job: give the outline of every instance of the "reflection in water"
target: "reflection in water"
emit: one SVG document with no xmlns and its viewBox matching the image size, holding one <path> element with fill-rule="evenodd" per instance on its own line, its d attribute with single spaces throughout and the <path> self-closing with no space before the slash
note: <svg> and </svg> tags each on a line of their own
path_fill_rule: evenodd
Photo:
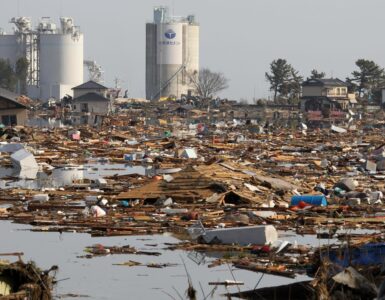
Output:
<svg viewBox="0 0 385 300">
<path fill-rule="evenodd" d="M 53 187 L 54 188 L 73 185 L 73 181 L 90 180 L 94 180 L 101 178 L 117 175 L 119 176 L 126 175 L 137 174 L 141 176 L 147 176 L 151 175 L 153 171 L 153 167 L 138 166 L 134 166 L 127 164 L 88 164 L 77 166 L 73 166 L 58 168 L 54 169 L 49 177 L 45 172 L 38 172 L 36 180 L 8 180 L 4 178 L 15 176 L 15 170 L 12 168 L 0 168 L 0 189 L 15 188 L 38 189 L 42 188 Z"/>
<path fill-rule="evenodd" d="M 64 127 L 62 120 L 54 118 L 47 118 L 33 117 L 28 120 L 27 125 L 32 127 L 49 128 L 60 128 Z"/>
<path fill-rule="evenodd" d="M 214 281 L 222 281 L 234 278 L 245 283 L 241 290 L 253 289 L 260 279 L 259 287 L 263 287 L 289 283 L 308 279 L 308 277 L 300 275 L 295 279 L 279 277 L 266 274 L 261 279 L 261 274 L 237 269 L 230 273 L 228 265 L 211 268 L 207 268 L 212 259 L 208 258 L 206 264 L 198 265 L 188 258 L 188 253 L 179 250 L 175 251 L 165 250 L 165 243 L 175 243 L 180 241 L 168 235 L 115 237 L 103 237 L 93 238 L 86 234 L 74 233 L 34 232 L 26 231 L 30 226 L 14 224 L 7 221 L 0 221 L 0 237 L 7 237 L 7 241 L 0 244 L 0 253 L 15 252 L 25 252 L 24 260 L 34 260 L 41 268 L 46 269 L 53 265 L 59 265 L 59 271 L 56 278 L 60 281 L 55 291 L 56 295 L 71 294 L 89 295 L 89 299 L 99 300 L 110 299 L 171 299 L 164 291 L 178 298 L 173 287 L 183 296 L 187 288 L 187 277 L 182 261 L 184 262 L 195 287 L 198 291 L 198 299 L 204 298 L 200 290 L 200 283 L 207 296 L 212 289 L 207 282 Z M 123 254 L 98 257 L 91 259 L 77 258 L 83 255 L 85 247 L 100 243 L 107 246 L 120 246 L 129 245 L 140 250 L 162 252 L 160 256 L 148 256 Z M 174 263 L 178 266 L 160 269 L 141 267 L 135 267 L 115 266 L 130 260 L 136 261 L 143 264 L 152 263 Z M 225 299 L 219 295 L 226 293 L 226 287 L 219 286 L 213 299 Z M 228 287 L 228 292 L 238 292 L 237 287 Z M 80 299 L 70 296 L 64 299 Z"/>
</svg>

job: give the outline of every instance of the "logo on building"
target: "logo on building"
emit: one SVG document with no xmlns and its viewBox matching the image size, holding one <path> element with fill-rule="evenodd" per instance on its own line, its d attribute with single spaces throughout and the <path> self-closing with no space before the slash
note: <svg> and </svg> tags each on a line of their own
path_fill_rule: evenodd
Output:
<svg viewBox="0 0 385 300">
<path fill-rule="evenodd" d="M 171 29 L 169 29 L 169 30 L 165 32 L 165 37 L 168 39 L 174 39 L 176 37 L 176 33 Z"/>
</svg>

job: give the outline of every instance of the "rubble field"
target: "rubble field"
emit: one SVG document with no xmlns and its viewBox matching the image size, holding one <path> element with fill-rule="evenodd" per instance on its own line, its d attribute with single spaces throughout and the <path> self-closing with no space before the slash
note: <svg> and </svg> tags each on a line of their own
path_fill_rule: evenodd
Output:
<svg viewBox="0 0 385 300">
<path fill-rule="evenodd" d="M 293 278 L 298 274 L 307 274 L 312 280 L 287 286 L 241 292 L 227 296 L 255 299 L 257 292 L 267 299 L 274 293 L 280 299 L 287 299 L 288 290 L 294 291 L 292 298 L 319 299 L 380 299 L 383 280 L 385 213 L 383 194 L 385 190 L 385 145 L 382 123 L 369 126 L 363 122 L 352 129 L 334 125 L 325 129 L 291 128 L 280 126 L 261 126 L 249 122 L 223 121 L 207 125 L 196 120 L 195 124 L 188 125 L 175 118 L 171 121 L 160 120 L 151 125 L 143 121 L 126 124 L 111 119 L 98 129 L 87 126 L 54 128 L 16 127 L 4 129 L 0 146 L 0 219 L 33 226 L 31 231 L 48 232 L 80 232 L 99 237 L 161 234 L 169 231 L 181 242 L 164 246 L 168 249 L 221 254 L 208 267 L 229 264 L 236 268 Z M 85 256 L 91 259 L 95 256 L 120 254 L 161 255 L 156 252 L 142 252 L 129 245 L 122 247 L 108 247 L 101 245 L 90 245 Z M 330 242 L 305 245 L 284 238 L 283 231 L 299 236 L 309 236 Z M 213 277 L 212 285 L 242 285 L 241 281 L 215 282 Z M 138 267 L 136 261 L 129 261 L 121 266 Z M 147 266 L 158 268 L 171 266 L 166 263 Z M 295 288 L 299 284 L 304 288 Z"/>
</svg>

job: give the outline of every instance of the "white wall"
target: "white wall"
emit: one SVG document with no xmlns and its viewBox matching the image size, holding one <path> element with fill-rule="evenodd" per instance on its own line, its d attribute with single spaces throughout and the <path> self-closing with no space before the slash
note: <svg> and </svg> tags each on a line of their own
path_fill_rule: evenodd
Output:
<svg viewBox="0 0 385 300">
<path fill-rule="evenodd" d="M 65 35 L 59 34 L 42 34 L 40 37 L 40 85 L 41 87 L 40 96 L 42 100 L 46 100 L 52 96 L 58 99 L 62 98 L 64 95 L 64 91 L 68 94 L 68 87 L 72 88 L 83 83 L 83 61 L 84 57 L 83 50 L 83 35 L 80 35 L 76 38 L 69 34 Z"/>
<path fill-rule="evenodd" d="M 77 112 L 81 113 L 82 111 L 83 104 L 87 104 L 88 106 L 88 112 L 96 114 L 101 114 L 106 115 L 109 113 L 110 109 L 110 102 L 108 101 L 75 101 L 73 105 L 74 111 Z"/>
</svg>

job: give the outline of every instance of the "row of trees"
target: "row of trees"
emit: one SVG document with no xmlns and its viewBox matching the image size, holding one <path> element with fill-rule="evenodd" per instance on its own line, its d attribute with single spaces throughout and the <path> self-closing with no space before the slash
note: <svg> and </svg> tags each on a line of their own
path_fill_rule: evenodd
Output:
<svg viewBox="0 0 385 300">
<path fill-rule="evenodd" d="M 275 102 L 285 102 L 290 104 L 294 104 L 299 100 L 301 89 L 301 85 L 304 79 L 300 76 L 298 71 L 294 69 L 292 65 L 288 63 L 285 59 L 276 59 L 270 65 L 270 72 L 265 73 L 266 80 L 270 83 L 270 89 L 273 93 Z M 380 101 L 381 97 L 381 90 L 385 85 L 385 71 L 373 61 L 364 59 L 358 59 L 355 64 L 358 70 L 353 71 L 350 77 L 346 77 L 346 81 L 349 85 L 349 91 L 357 93 L 358 97 L 361 99 L 372 101 Z M 310 76 L 306 79 L 320 79 L 324 78 L 326 74 L 317 70 L 312 70 Z"/>
<path fill-rule="evenodd" d="M 25 93 L 26 87 L 26 82 L 28 70 L 28 62 L 26 58 L 21 58 L 16 61 L 15 69 L 13 68 L 8 60 L 0 59 L 0 87 L 16 92 Z"/>
<path fill-rule="evenodd" d="M 270 89 L 273 93 L 275 102 L 283 102 L 291 104 L 297 103 L 300 97 L 301 89 L 301 85 L 304 79 L 295 68 L 284 59 L 280 58 L 271 62 L 270 67 L 270 73 L 266 72 L 265 76 L 270 85 Z M 371 60 L 360 59 L 355 62 L 358 69 L 351 73 L 351 77 L 347 77 L 346 81 L 349 85 L 350 92 L 356 92 L 359 98 L 374 101 L 380 101 L 381 97 L 381 89 L 385 87 L 385 73 L 384 69 Z M 17 60 L 15 68 L 13 68 L 8 60 L 0 59 L 0 87 L 13 91 L 24 93 L 26 92 L 26 81 L 28 70 L 28 62 L 24 57 Z M 199 73 L 190 74 L 190 83 L 194 86 L 196 94 L 203 98 L 209 98 L 214 96 L 215 94 L 228 88 L 228 79 L 221 73 L 217 73 L 207 69 L 201 69 Z M 316 79 L 320 79 L 324 78 L 326 74 L 317 70 L 312 70 L 309 78 Z"/>
</svg>

